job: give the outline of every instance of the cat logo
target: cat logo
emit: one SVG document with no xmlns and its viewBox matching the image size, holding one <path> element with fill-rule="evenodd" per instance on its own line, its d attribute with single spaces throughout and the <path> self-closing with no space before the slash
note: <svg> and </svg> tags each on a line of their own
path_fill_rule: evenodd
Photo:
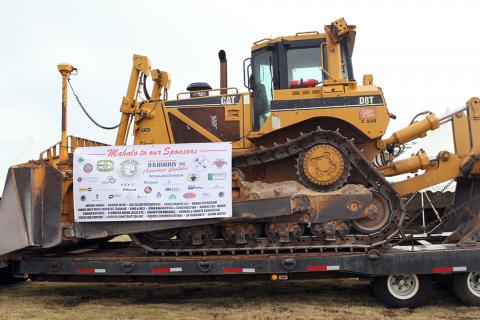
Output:
<svg viewBox="0 0 480 320">
<path fill-rule="evenodd" d="M 235 96 L 225 96 L 221 97 L 221 105 L 234 105 L 235 103 Z"/>
</svg>

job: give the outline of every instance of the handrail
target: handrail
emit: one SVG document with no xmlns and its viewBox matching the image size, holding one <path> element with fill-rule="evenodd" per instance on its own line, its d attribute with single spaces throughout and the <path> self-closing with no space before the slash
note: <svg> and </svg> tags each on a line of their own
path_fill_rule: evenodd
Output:
<svg viewBox="0 0 480 320">
<path fill-rule="evenodd" d="M 253 45 L 256 46 L 264 42 L 272 40 L 271 38 L 264 38 L 262 39 L 261 39 L 257 41 L 254 42 Z"/>
<path fill-rule="evenodd" d="M 193 92 L 211 92 L 223 90 L 227 90 L 227 95 L 228 93 L 229 95 L 228 90 L 235 90 L 235 94 L 238 94 L 238 88 L 234 87 L 228 87 L 226 88 L 207 89 L 205 90 L 198 90 L 186 92 L 182 92 L 177 94 L 177 99 L 180 99 L 180 96 L 183 95 L 189 95 Z M 205 98 L 203 97 L 188 97 L 191 98 Z"/>
<path fill-rule="evenodd" d="M 81 147 L 107 146 L 109 145 L 107 144 L 87 139 L 77 137 L 70 135 L 67 138 L 67 149 L 68 153 L 73 152 L 76 148 Z M 50 160 L 59 157 L 60 153 L 60 146 L 61 142 L 58 142 L 47 149 L 41 152 L 39 156 L 40 159 Z"/>
<path fill-rule="evenodd" d="M 297 36 L 312 34 L 319 35 L 321 34 L 317 31 L 305 31 L 303 32 L 297 32 L 296 35 Z"/>
</svg>

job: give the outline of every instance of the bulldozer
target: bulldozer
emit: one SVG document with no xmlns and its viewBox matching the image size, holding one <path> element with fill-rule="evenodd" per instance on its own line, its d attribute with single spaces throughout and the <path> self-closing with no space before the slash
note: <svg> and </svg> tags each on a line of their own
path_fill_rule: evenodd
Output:
<svg viewBox="0 0 480 320">
<path fill-rule="evenodd" d="M 227 252 L 233 248 L 244 248 L 247 253 L 255 245 L 291 248 L 316 245 L 326 250 L 368 250 L 385 246 L 402 236 L 405 213 L 402 196 L 457 178 L 453 229 L 459 227 L 452 237 L 457 242 L 466 244 L 477 241 L 478 227 L 477 189 L 480 149 L 480 98 L 472 98 L 462 107 L 440 118 L 430 111 L 414 116 L 411 124 L 388 137 L 384 137 L 390 121 L 396 116 L 389 112 L 381 88 L 374 84 L 373 75 L 364 75 L 361 85 L 354 77 L 352 60 L 356 29 L 342 18 L 326 26 L 323 32 L 300 32 L 292 36 L 262 39 L 253 43 L 251 57 L 243 61 L 245 93 L 228 85 L 226 52 L 220 50 L 220 85 L 215 89 L 203 82 L 192 83 L 173 100 L 169 96 L 171 78 L 167 72 L 152 68 L 147 56 L 134 55 L 128 88 L 120 107 L 121 116 L 114 145 L 125 146 L 131 132 L 135 145 L 232 142 L 232 218 L 155 221 L 78 222 L 74 218 L 73 153 L 80 147 L 100 147 L 108 144 L 67 135 L 67 93 L 70 76 L 76 69 L 68 64 L 58 65 L 62 78 L 62 140 L 39 155 L 39 159 L 11 167 L 0 204 L 0 259 L 66 246 L 79 247 L 108 240 L 119 235 L 128 234 L 135 244 L 150 252 L 168 253 L 191 252 Z M 398 160 L 408 142 L 421 137 L 445 124 L 451 124 L 455 147 L 453 152 L 443 151 L 431 158 L 422 150 L 406 159 Z M 408 173 L 414 176 L 391 182 L 386 178 Z M 153 80 L 153 89 L 147 89 L 147 77 Z"/>
</svg>

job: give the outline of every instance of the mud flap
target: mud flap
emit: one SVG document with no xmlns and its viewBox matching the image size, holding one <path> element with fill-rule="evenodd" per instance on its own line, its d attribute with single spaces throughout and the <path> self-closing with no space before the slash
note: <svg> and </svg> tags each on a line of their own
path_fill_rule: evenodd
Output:
<svg viewBox="0 0 480 320">
<path fill-rule="evenodd" d="M 14 166 L 9 169 L 3 195 L 0 201 L 0 257 L 5 256 L 15 251 L 29 247 L 35 247 L 48 248 L 57 245 L 61 242 L 61 218 L 62 186 L 63 178 L 61 173 L 44 161 L 40 161 Z"/>
</svg>

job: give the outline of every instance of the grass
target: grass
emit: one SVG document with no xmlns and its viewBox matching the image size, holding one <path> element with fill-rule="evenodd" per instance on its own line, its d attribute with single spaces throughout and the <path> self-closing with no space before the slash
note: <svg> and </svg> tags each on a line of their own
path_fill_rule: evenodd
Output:
<svg viewBox="0 0 480 320">
<path fill-rule="evenodd" d="M 0 319 L 73 319 L 77 320 L 90 319 L 228 319 L 236 320 L 247 319 L 332 319 L 336 320 L 417 319 L 448 319 L 467 320 L 480 319 L 480 308 L 471 308 L 463 306 L 450 292 L 441 287 L 436 287 L 427 306 L 419 309 L 388 309 L 379 304 L 374 297 L 369 285 L 353 280 L 322 280 L 318 281 L 259 283 L 243 283 L 169 284 L 107 284 L 28 282 L 0 288 Z"/>
</svg>

